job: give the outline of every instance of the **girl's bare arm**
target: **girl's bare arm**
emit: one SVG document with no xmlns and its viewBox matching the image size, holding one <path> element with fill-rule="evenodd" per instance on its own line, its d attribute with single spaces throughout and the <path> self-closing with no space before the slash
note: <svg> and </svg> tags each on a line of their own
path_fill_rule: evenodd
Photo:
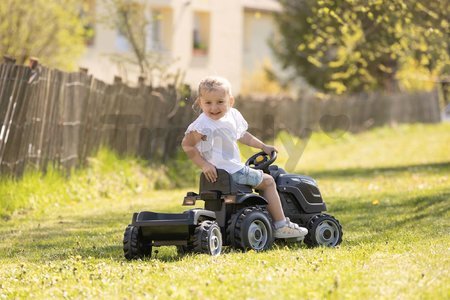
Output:
<svg viewBox="0 0 450 300">
<path fill-rule="evenodd" d="M 266 154 L 270 154 L 274 151 L 278 151 L 274 146 L 268 145 L 267 145 L 257 138 L 248 132 L 245 132 L 243 136 L 239 139 L 240 142 L 251 147 L 256 148 L 263 150 Z"/>
<path fill-rule="evenodd" d="M 213 182 L 217 181 L 217 172 L 215 166 L 210 163 L 203 158 L 198 150 L 196 146 L 202 139 L 203 135 L 195 131 L 192 131 L 185 135 L 182 141 L 182 147 L 185 152 L 190 159 L 200 168 L 201 168 L 206 177 L 208 181 Z"/>
</svg>

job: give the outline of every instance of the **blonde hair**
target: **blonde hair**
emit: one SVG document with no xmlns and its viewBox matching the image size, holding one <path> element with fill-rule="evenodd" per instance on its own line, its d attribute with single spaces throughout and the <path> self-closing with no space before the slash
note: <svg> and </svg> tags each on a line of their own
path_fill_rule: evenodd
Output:
<svg viewBox="0 0 450 300">
<path fill-rule="evenodd" d="M 200 81 L 198 88 L 198 95 L 192 107 L 196 111 L 200 110 L 199 109 L 199 102 L 203 92 L 209 92 L 217 90 L 223 90 L 230 96 L 232 96 L 231 89 L 231 85 L 229 81 L 225 78 L 217 76 L 208 76 Z"/>
<path fill-rule="evenodd" d="M 209 92 L 215 90 L 223 90 L 231 96 L 231 86 L 230 82 L 226 79 L 222 77 L 214 76 L 210 76 L 205 78 L 199 83 L 198 90 L 198 97 L 202 96 L 202 91 L 206 91 Z"/>
</svg>

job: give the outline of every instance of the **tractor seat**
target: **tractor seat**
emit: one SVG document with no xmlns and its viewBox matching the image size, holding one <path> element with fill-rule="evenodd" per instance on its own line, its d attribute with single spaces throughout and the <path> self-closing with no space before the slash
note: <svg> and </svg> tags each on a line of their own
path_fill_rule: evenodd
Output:
<svg viewBox="0 0 450 300">
<path fill-rule="evenodd" d="M 252 187 L 248 185 L 243 185 L 235 183 L 229 173 L 221 169 L 217 169 L 218 176 L 217 181 L 212 183 L 207 180 L 203 173 L 201 174 L 200 181 L 200 185 L 199 194 L 204 195 L 209 198 L 210 198 L 213 193 L 219 195 L 230 195 L 240 193 L 252 193 L 253 191 Z"/>
</svg>

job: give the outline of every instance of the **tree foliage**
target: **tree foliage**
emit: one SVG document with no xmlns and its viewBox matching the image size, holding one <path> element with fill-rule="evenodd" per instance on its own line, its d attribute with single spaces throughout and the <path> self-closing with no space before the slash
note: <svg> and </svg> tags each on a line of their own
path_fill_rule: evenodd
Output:
<svg viewBox="0 0 450 300">
<path fill-rule="evenodd" d="M 308 83 L 320 90 L 335 93 L 354 92 L 366 90 L 383 89 L 392 91 L 417 81 L 435 80 L 440 74 L 450 74 L 449 56 L 450 52 L 449 25 L 450 6 L 448 1 L 434 0 L 281 0 L 284 11 L 276 17 L 280 32 L 280 38 L 272 43 L 273 49 L 285 68 L 293 68 L 295 75 L 305 78 Z"/>
<path fill-rule="evenodd" d="M 26 63 L 29 57 L 34 56 L 39 58 L 40 62 L 48 66 L 60 68 L 69 70 L 74 68 L 77 58 L 81 55 L 85 48 L 85 43 L 86 39 L 90 34 L 85 21 L 80 17 L 83 10 L 82 1 L 72 0 L 2 0 L 0 3 L 0 54 L 14 57 L 17 59 L 17 63 L 22 64 Z"/>
</svg>

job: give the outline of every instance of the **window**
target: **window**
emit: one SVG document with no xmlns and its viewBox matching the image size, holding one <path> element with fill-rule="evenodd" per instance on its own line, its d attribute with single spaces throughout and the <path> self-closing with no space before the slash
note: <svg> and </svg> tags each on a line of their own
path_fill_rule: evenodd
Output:
<svg viewBox="0 0 450 300">
<path fill-rule="evenodd" d="M 205 56 L 208 54 L 210 35 L 210 18 L 208 13 L 204 12 L 194 12 L 193 41 L 193 55 L 198 56 Z"/>
<path fill-rule="evenodd" d="M 130 1 L 120 5 L 116 4 L 115 10 L 117 14 L 116 19 L 117 32 L 116 39 L 116 49 L 120 52 L 129 52 L 133 47 L 139 49 L 141 52 L 146 46 L 146 35 L 141 34 L 145 31 L 147 24 L 147 17 L 145 13 L 145 6 L 137 1 Z"/>
<path fill-rule="evenodd" d="M 131 2 L 118 11 L 118 23 L 116 41 L 116 49 L 120 52 L 128 52 L 132 50 L 131 40 L 135 43 L 133 46 L 143 53 L 151 51 L 161 52 L 164 48 L 162 38 L 162 23 L 163 15 L 161 11 L 149 8 L 143 4 L 136 2 Z"/>
<path fill-rule="evenodd" d="M 164 48 L 162 42 L 162 27 L 161 22 L 163 17 L 162 13 L 158 10 L 151 10 L 150 15 L 150 21 L 148 25 L 148 29 L 147 48 L 152 51 L 162 51 Z"/>
</svg>

